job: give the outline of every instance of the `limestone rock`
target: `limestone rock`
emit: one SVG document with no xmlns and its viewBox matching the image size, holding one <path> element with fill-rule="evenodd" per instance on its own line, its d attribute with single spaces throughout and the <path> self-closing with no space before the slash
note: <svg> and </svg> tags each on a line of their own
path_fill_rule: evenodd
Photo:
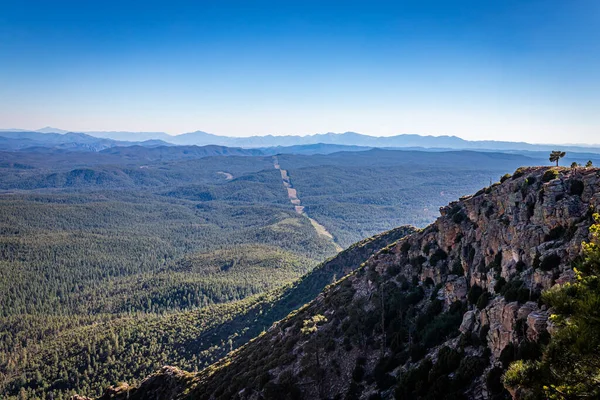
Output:
<svg viewBox="0 0 600 400">
<path fill-rule="evenodd" d="M 444 299 L 446 304 L 449 305 L 456 301 L 463 301 L 466 297 L 468 290 L 467 283 L 465 277 L 457 277 L 453 279 L 448 281 L 447 281 L 444 287 Z"/>
<path fill-rule="evenodd" d="M 471 310 L 466 312 L 463 316 L 463 320 L 461 324 L 459 329 L 462 334 L 467 333 L 472 331 L 475 324 L 475 310 Z"/>
<path fill-rule="evenodd" d="M 527 317 L 527 336 L 528 340 L 535 341 L 539 339 L 541 334 L 547 331 L 548 323 L 548 318 L 549 316 L 547 312 L 539 311 L 531 312 Z"/>
</svg>

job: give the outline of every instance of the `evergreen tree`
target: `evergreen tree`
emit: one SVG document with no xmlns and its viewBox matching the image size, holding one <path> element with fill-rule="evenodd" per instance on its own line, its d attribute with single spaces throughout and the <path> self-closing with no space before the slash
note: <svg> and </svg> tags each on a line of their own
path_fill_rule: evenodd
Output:
<svg viewBox="0 0 600 400">
<path fill-rule="evenodd" d="M 556 162 L 556 166 L 558 166 L 558 164 L 559 160 L 565 156 L 566 154 L 565 152 L 559 151 L 552 151 L 549 158 L 549 161 L 554 162 Z"/>
</svg>

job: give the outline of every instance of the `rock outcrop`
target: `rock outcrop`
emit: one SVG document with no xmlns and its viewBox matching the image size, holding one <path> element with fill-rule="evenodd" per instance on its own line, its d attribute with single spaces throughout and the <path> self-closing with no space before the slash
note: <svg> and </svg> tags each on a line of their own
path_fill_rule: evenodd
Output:
<svg viewBox="0 0 600 400">
<path fill-rule="evenodd" d="M 360 268 L 329 287 L 311 303 L 294 312 L 257 338 L 204 371 L 175 378 L 169 372 L 159 372 L 136 388 L 106 394 L 103 398 L 142 398 L 147 388 L 166 388 L 170 398 L 228 399 L 321 398 L 325 399 L 442 398 L 502 399 L 511 397 L 499 382 L 502 372 L 511 360 L 531 356 L 540 350 L 538 343 L 548 339 L 548 311 L 539 299 L 542 291 L 573 278 L 571 265 L 580 254 L 581 242 L 587 239 L 593 211 L 600 207 L 600 171 L 592 168 L 540 168 L 520 168 L 513 176 L 440 209 L 441 217 L 425 229 L 401 239 L 376 253 Z"/>
</svg>

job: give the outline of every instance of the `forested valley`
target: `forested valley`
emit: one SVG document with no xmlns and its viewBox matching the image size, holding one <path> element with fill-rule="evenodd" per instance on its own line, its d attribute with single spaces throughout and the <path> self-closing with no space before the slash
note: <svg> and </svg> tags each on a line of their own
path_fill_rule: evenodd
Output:
<svg viewBox="0 0 600 400">
<path fill-rule="evenodd" d="M 470 193 L 519 165 L 532 162 L 526 157 L 499 153 L 392 151 L 381 150 L 323 155 L 279 155 L 279 162 L 288 172 L 308 215 L 326 227 L 337 242 L 317 233 L 306 216 L 296 213 L 271 156 L 232 153 L 221 155 L 165 149 L 150 153 L 143 147 L 106 152 L 27 150 L 0 153 L 0 392 L 9 398 L 67 398 L 76 392 L 99 396 L 103 388 L 125 379 L 132 384 L 166 363 L 192 371 L 202 369 L 311 299 L 318 291 L 368 258 L 368 243 L 350 244 L 401 225 L 424 226 L 438 216 L 438 208 L 459 195 Z M 314 267 L 336 254 L 336 242 L 351 252 L 343 265 L 321 264 L 316 271 L 329 271 L 310 274 Z M 409 232 L 406 228 L 383 235 L 376 244 L 380 248 Z"/>
</svg>

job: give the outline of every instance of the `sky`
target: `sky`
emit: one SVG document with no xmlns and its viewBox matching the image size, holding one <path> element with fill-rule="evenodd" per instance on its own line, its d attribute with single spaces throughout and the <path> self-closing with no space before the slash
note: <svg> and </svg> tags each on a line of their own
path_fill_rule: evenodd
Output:
<svg viewBox="0 0 600 400">
<path fill-rule="evenodd" d="M 47 125 L 74 131 L 120 130 L 125 131 L 162 131 L 173 134 L 199 130 L 229 136 L 308 134 L 351 131 L 380 136 L 408 133 L 428 135 L 455 135 L 466 139 L 527 141 L 534 143 L 600 143 L 600 0 L 523 0 L 315 1 L 309 0 L 245 1 L 128 1 L 0 0 L 0 128 L 37 129 Z"/>
</svg>

